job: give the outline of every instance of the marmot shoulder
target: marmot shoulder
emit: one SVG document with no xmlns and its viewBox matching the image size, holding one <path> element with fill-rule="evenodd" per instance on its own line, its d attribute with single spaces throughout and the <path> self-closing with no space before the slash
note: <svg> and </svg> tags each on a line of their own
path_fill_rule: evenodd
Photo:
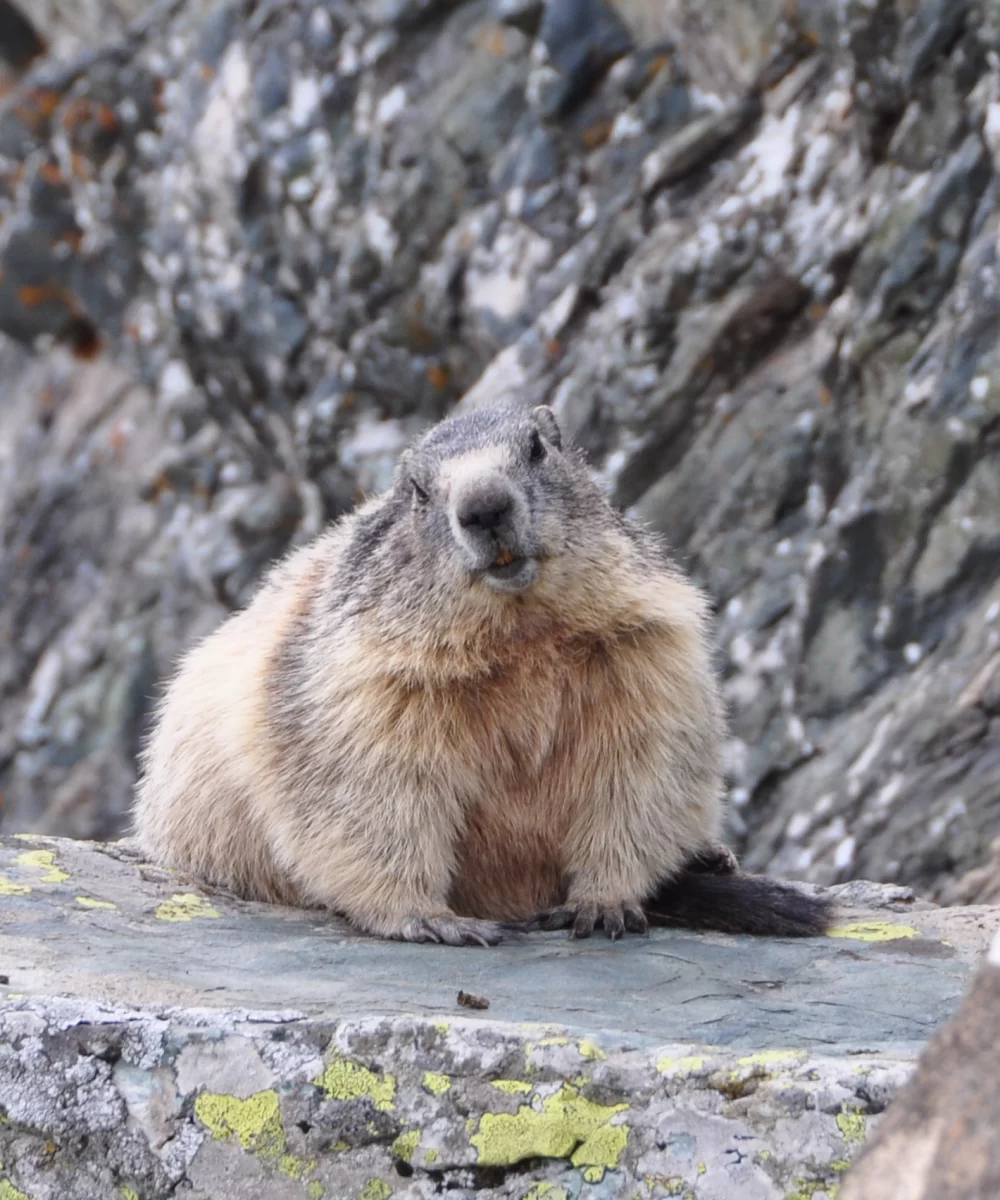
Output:
<svg viewBox="0 0 1000 1200">
<path fill-rule="evenodd" d="M 135 831 L 146 854 L 250 898 L 330 908 L 367 933 L 393 938 L 493 944 L 507 925 L 569 926 L 581 937 L 600 925 L 609 936 L 646 929 L 649 918 L 738 931 L 783 934 L 816 933 L 827 923 L 823 902 L 770 881 L 740 874 L 719 840 L 724 810 L 720 755 L 725 719 L 713 670 L 707 600 L 674 565 L 658 539 L 613 510 L 549 409 L 509 405 L 452 417 L 433 428 L 401 456 L 392 486 L 271 571 L 253 602 L 189 652 L 167 690 L 145 754 L 135 809 Z"/>
</svg>

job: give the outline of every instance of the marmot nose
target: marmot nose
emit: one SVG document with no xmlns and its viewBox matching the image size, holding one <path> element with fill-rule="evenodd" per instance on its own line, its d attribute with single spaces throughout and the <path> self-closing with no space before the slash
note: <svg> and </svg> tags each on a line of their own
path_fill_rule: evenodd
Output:
<svg viewBox="0 0 1000 1200">
<path fill-rule="evenodd" d="M 509 515 L 513 506 L 513 497 L 505 490 L 491 488 L 475 492 L 463 498 L 457 508 L 456 516 L 460 525 L 465 528 L 491 531 L 496 529 Z"/>
</svg>

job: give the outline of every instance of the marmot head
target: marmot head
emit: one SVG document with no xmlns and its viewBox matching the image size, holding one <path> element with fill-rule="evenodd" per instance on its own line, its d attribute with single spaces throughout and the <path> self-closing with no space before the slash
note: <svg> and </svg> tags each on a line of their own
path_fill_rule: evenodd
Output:
<svg viewBox="0 0 1000 1200">
<path fill-rule="evenodd" d="M 545 562 L 565 555 L 574 546 L 574 530 L 594 525 L 595 516 L 608 506 L 589 476 L 579 452 L 564 447 L 557 419 L 549 407 L 526 408 L 507 405 L 452 417 L 436 426 L 404 453 L 397 467 L 394 488 L 397 511 L 406 502 L 412 543 L 418 543 L 422 559 L 432 555 L 443 580 L 458 572 L 472 585 L 479 584 L 495 593 L 516 594 L 528 591 L 545 571 Z"/>
</svg>

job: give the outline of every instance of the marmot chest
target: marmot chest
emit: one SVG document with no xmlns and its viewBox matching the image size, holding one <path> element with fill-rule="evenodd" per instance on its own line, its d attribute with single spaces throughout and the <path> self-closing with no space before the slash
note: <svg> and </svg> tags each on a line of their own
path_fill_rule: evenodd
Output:
<svg viewBox="0 0 1000 1200">
<path fill-rule="evenodd" d="M 564 847 L 576 810 L 593 786 L 593 765 L 589 761 L 596 751 L 595 721 L 614 718 L 606 686 L 596 686 L 584 659 L 568 662 L 533 658 L 529 661 L 512 661 L 502 673 L 471 690 L 466 699 L 471 720 L 470 739 L 465 752 L 474 757 L 476 788 L 468 799 L 467 820 L 458 842 L 450 904 L 461 914 L 500 919 L 525 917 L 561 902 L 565 892 Z"/>
</svg>

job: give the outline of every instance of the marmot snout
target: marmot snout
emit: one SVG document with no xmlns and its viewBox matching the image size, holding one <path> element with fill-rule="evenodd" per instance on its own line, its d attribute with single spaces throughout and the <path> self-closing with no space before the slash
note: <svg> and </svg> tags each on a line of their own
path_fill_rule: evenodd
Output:
<svg viewBox="0 0 1000 1200">
<path fill-rule="evenodd" d="M 392 487 L 272 570 L 254 601 L 188 654 L 168 689 L 144 761 L 135 814 L 137 836 L 148 855 L 251 898 L 329 907 L 361 929 L 384 937 L 491 945 L 509 922 L 571 927 L 581 937 L 600 924 L 610 936 L 646 929 L 648 917 L 749 933 L 818 933 L 828 920 L 824 903 L 771 881 L 741 875 L 718 840 L 723 808 L 719 753 L 725 722 L 711 663 L 706 601 L 672 564 L 657 539 L 612 510 L 576 450 L 564 445 L 552 410 L 509 405 L 451 418 L 432 429 L 401 457 Z"/>
</svg>

